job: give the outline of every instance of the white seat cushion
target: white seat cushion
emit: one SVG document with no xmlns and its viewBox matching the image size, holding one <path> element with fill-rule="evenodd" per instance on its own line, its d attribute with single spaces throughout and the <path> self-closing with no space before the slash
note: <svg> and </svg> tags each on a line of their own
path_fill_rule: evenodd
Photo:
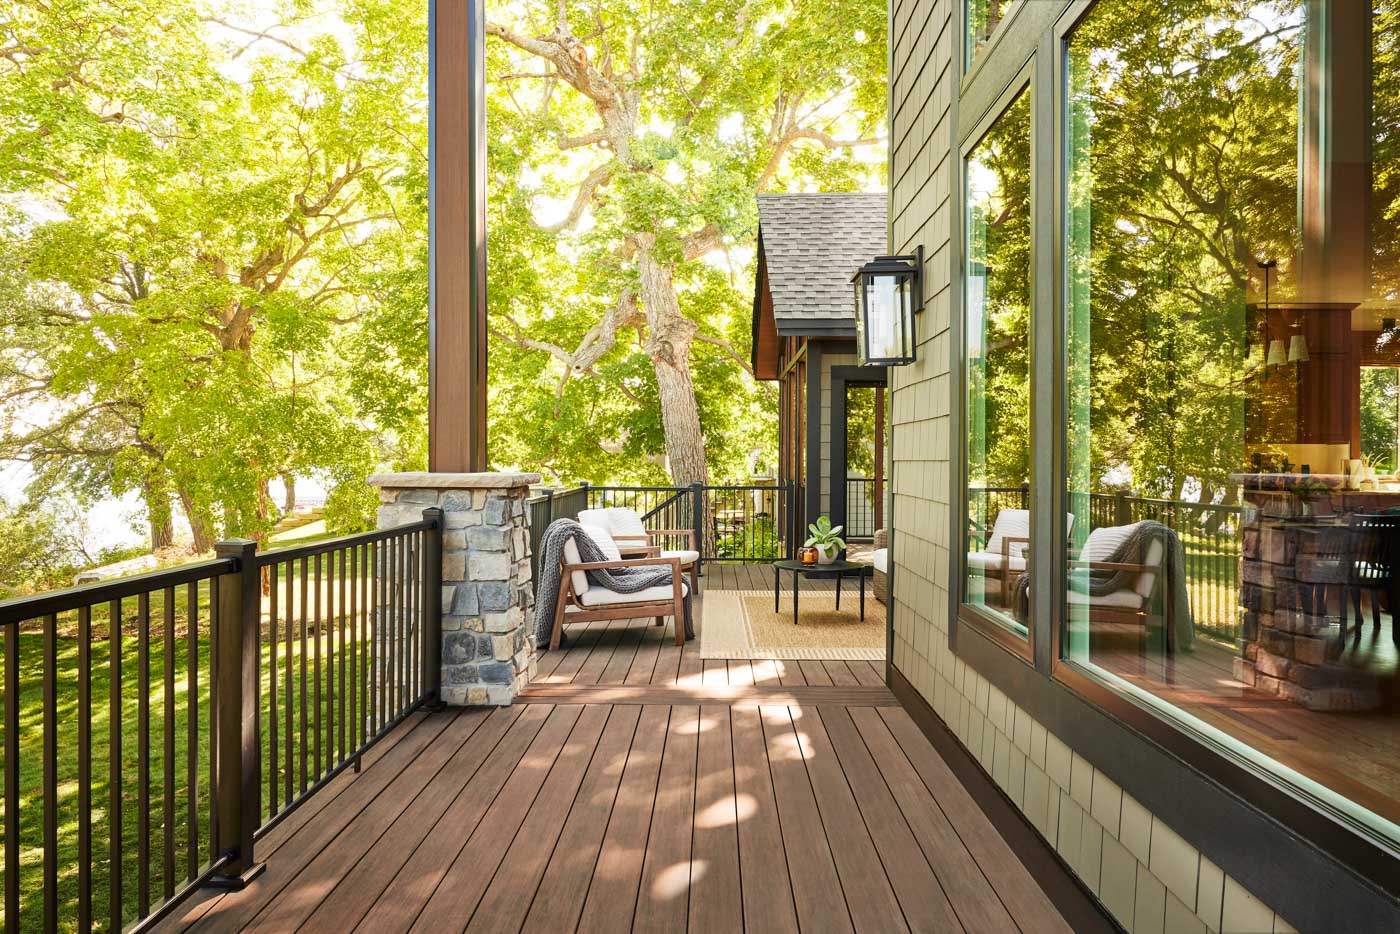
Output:
<svg viewBox="0 0 1400 934">
<path fill-rule="evenodd" d="M 698 551 L 690 550 L 664 550 L 660 553 L 662 557 L 669 558 L 674 557 L 678 559 L 683 566 L 691 564 L 695 562 L 699 559 L 699 555 Z"/>
<path fill-rule="evenodd" d="M 969 569 L 979 569 L 984 571 L 999 572 L 1003 571 L 1003 559 L 1000 552 L 982 551 L 984 552 L 970 552 L 967 557 L 967 565 Z M 1027 560 L 1019 554 L 1012 553 L 1007 563 L 1013 572 L 1020 572 L 1025 570 L 1027 566 Z"/>
<path fill-rule="evenodd" d="M 872 564 L 875 569 L 882 573 L 888 573 L 888 549 L 882 548 L 874 551 L 872 555 Z"/>
<path fill-rule="evenodd" d="M 666 602 L 673 600 L 673 588 L 669 584 L 647 588 L 636 593 L 626 594 L 612 591 L 600 586 L 595 586 L 579 596 L 579 603 L 589 607 Z M 682 597 L 686 592 L 685 585 L 682 583 Z"/>
</svg>

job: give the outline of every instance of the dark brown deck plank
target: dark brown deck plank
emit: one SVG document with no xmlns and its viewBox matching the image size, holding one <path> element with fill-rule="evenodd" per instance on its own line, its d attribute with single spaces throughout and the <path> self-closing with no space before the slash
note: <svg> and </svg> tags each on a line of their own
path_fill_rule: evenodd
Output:
<svg viewBox="0 0 1400 934">
<path fill-rule="evenodd" d="M 385 833 L 456 756 L 488 717 L 484 711 L 470 711 L 450 716 L 453 722 L 394 780 L 391 793 L 381 794 L 340 831 L 333 846 L 327 847 L 299 871 L 295 884 L 283 888 L 243 930 L 267 934 L 300 928 L 333 889 L 378 842 Z M 332 914 L 340 909 L 338 904 L 332 908 Z"/>
<path fill-rule="evenodd" d="M 753 685 L 756 681 L 752 663 L 747 659 L 733 660 L 727 660 L 728 674 L 728 681 L 730 685 L 741 686 Z"/>
<path fill-rule="evenodd" d="M 657 782 L 670 712 L 668 707 L 644 707 L 641 721 L 635 734 L 577 929 L 582 932 L 614 932 L 631 929 L 645 850 L 657 788 Z"/>
<path fill-rule="evenodd" d="M 543 934 L 572 930 L 579 919 L 613 807 L 629 752 L 644 709 L 635 705 L 614 708 L 579 792 L 569 813 L 532 901 L 523 904 L 528 913 L 521 931 Z M 645 729 L 664 730 L 666 707 L 645 708 L 652 716 Z M 493 891 L 488 891 L 487 902 L 493 897 Z"/>
<path fill-rule="evenodd" d="M 929 790 L 939 789 L 935 798 L 974 860 L 981 868 L 1015 922 L 1024 930 L 1069 932 L 1070 928 L 1049 899 L 943 760 L 929 743 L 906 712 L 901 708 L 877 712 Z"/>
<path fill-rule="evenodd" d="M 540 647 L 540 672 L 534 680 L 551 683 L 569 683 L 588 659 L 609 621 L 591 621 L 584 624 L 567 628 L 566 633 L 569 637 L 569 644 L 560 650 L 550 651 L 544 647 Z M 548 675 L 542 673 L 546 665 L 551 666 Z"/>
<path fill-rule="evenodd" d="M 689 930 L 693 932 L 730 932 L 743 930 L 743 905 L 740 880 L 738 840 L 738 804 L 736 796 L 734 755 L 731 734 L 730 708 L 722 706 L 703 706 L 700 711 L 696 776 L 689 912 Z"/>
<path fill-rule="evenodd" d="M 648 683 L 655 685 L 674 685 L 677 681 L 678 674 L 683 654 L 683 648 L 675 644 L 674 639 L 666 639 L 662 638 L 654 669 Z"/>
<path fill-rule="evenodd" d="M 428 833 L 441 819 L 463 788 L 469 782 L 519 717 L 524 708 L 514 707 L 495 710 L 394 822 L 351 868 L 344 872 L 322 902 L 299 927 L 301 931 L 335 934 L 352 929 L 373 907 Z M 353 823 L 346 830 L 347 834 L 359 834 L 368 830 Z"/>
<path fill-rule="evenodd" d="M 390 895 L 376 902 L 356 929 L 370 932 L 407 929 L 431 895 L 472 832 L 482 819 L 494 798 L 511 778 L 518 763 L 537 742 L 547 746 L 556 738 L 563 742 L 556 724 L 547 737 L 540 738 L 553 710 L 546 705 L 532 705 L 525 708 L 505 736 L 493 749 L 436 824 L 429 828 L 410 858 L 382 889 Z"/>
<path fill-rule="evenodd" d="M 686 924 L 691 882 L 691 850 L 695 794 L 699 708 L 692 706 L 672 707 L 645 854 L 633 925 L 640 930 L 666 931 L 684 930 Z"/>
<path fill-rule="evenodd" d="M 654 628 L 645 633 L 637 649 L 631 665 L 624 679 L 624 683 L 633 684 L 650 684 L 660 656 L 661 647 L 664 641 L 664 627 Z"/>
<path fill-rule="evenodd" d="M 848 663 L 840 660 L 827 660 L 822 663 L 824 668 L 831 679 L 832 684 L 839 686 L 859 685 L 861 683 L 853 671 L 848 667 Z"/>
<path fill-rule="evenodd" d="M 480 883 L 482 895 L 467 927 L 469 931 L 493 932 L 519 930 L 571 809 L 595 753 L 604 752 L 604 733 L 616 708 L 593 706 L 585 709 L 541 787 L 535 801 L 506 850 L 506 854 L 489 883 Z M 449 886 L 453 879 L 450 874 L 439 891 L 448 897 L 442 901 L 450 908 L 459 908 L 454 902 L 460 898 L 460 915 L 439 918 L 449 928 L 455 919 L 464 915 L 472 892 Z M 628 728 L 619 735 L 630 740 L 630 718 L 621 716 L 617 719 Z M 620 732 L 615 730 L 607 738 L 614 747 Z"/>
<path fill-rule="evenodd" d="M 733 705 L 791 705 L 824 704 L 860 706 L 898 706 L 893 694 L 883 687 L 850 686 L 846 687 L 803 685 L 738 685 L 720 684 L 687 686 L 645 685 L 621 685 L 531 684 L 519 694 L 521 701 L 580 704 L 594 703 L 677 704 L 725 703 Z"/>
<path fill-rule="evenodd" d="M 775 660 L 775 667 L 779 676 L 780 683 L 784 685 L 804 686 L 808 684 L 798 662 L 794 660 Z"/>
<path fill-rule="evenodd" d="M 337 804 L 306 824 L 280 847 L 272 864 L 243 890 L 226 894 L 198 918 L 174 921 L 171 928 L 179 929 L 196 919 L 200 931 L 216 932 L 240 930 L 270 901 L 287 886 L 296 882 L 302 869 L 324 850 L 361 811 L 368 807 L 407 769 L 411 767 L 421 753 L 432 748 L 435 740 L 454 719 L 449 716 L 423 719 L 385 752 L 372 769 L 363 770 L 351 787 L 336 797 Z"/>
<path fill-rule="evenodd" d="M 788 707 L 766 706 L 760 709 L 765 742 L 795 905 L 801 927 L 805 929 L 831 931 L 854 931 L 850 915 L 801 751 Z"/>
<path fill-rule="evenodd" d="M 676 681 L 676 685 L 698 685 L 702 683 L 704 670 L 703 660 L 700 655 L 700 640 L 698 636 L 695 640 L 686 642 L 682 649 L 681 659 L 678 667 Z"/>
<path fill-rule="evenodd" d="M 945 816 L 937 801 L 874 710 L 849 710 L 848 714 L 941 884 L 960 921 L 968 930 L 1005 932 L 1018 929 L 985 875 Z"/>
<path fill-rule="evenodd" d="M 702 659 L 703 673 L 702 682 L 706 687 L 717 686 L 727 686 L 729 682 L 727 662 L 723 659 Z"/>
<path fill-rule="evenodd" d="M 906 921 L 913 930 L 956 931 L 962 926 L 925 855 L 845 708 L 823 707 L 817 711 L 829 745 L 850 788 L 854 790 L 854 801 L 869 833 Z M 819 758 L 823 754 L 820 732 L 812 729 L 813 749 Z"/>
<path fill-rule="evenodd" d="M 607 622 L 587 658 L 575 673 L 571 683 L 576 684 L 597 684 L 616 650 L 624 629 L 630 625 L 629 620 L 612 620 Z"/>
<path fill-rule="evenodd" d="M 808 685 L 832 685 L 832 680 L 822 662 L 811 660 L 801 660 L 797 663 Z"/>
<path fill-rule="evenodd" d="M 867 686 L 879 686 L 885 683 L 883 672 L 883 662 L 878 666 L 874 663 L 867 661 L 847 661 L 848 665 L 855 673 L 860 684 Z"/>
<path fill-rule="evenodd" d="M 460 927 L 463 920 L 470 918 L 542 788 L 564 752 L 573 749 L 575 762 L 580 758 L 579 746 L 585 743 L 590 753 L 601 731 L 607 713 L 595 714 L 587 718 L 586 734 L 578 745 L 572 741 L 584 718 L 585 708 L 572 705 L 555 707 L 544 727 L 513 771 L 509 780 L 492 801 L 486 818 L 478 822 L 413 923 L 411 931 L 439 931 L 451 927 Z M 581 773 L 586 758 L 577 764 Z"/>
<path fill-rule="evenodd" d="M 659 628 L 654 626 L 654 619 L 627 619 L 618 634 L 617 644 L 612 657 L 600 675 L 598 684 L 620 684 L 625 683 L 642 641 L 650 629 Z"/>
<path fill-rule="evenodd" d="M 874 842 L 816 709 L 809 708 L 794 712 L 794 722 L 814 794 L 856 931 L 873 932 L 908 930 L 907 924 Z M 928 870 L 927 883 L 936 889 L 936 881 Z"/>
<path fill-rule="evenodd" d="M 788 866 L 760 715 L 757 709 L 743 708 L 731 710 L 731 721 L 736 793 L 753 809 L 739 821 L 738 835 L 745 928 L 750 931 L 797 934 L 798 927 Z"/>
</svg>

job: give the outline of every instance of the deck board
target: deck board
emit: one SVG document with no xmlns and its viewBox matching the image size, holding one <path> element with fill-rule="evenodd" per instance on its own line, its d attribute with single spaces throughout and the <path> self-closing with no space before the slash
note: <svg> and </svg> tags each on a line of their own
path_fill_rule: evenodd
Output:
<svg viewBox="0 0 1400 934">
<path fill-rule="evenodd" d="M 243 892 L 201 895 L 159 926 L 158 930 L 351 932 L 404 931 L 730 931 L 1068 930 L 1053 904 L 883 684 L 883 665 L 866 661 L 701 660 L 698 641 L 679 646 L 649 619 L 598 622 L 571 628 L 566 650 L 541 654 L 536 678 L 512 708 L 412 714 L 365 754 L 362 773 L 347 772 L 258 842 L 268 870 Z M 764 586 L 765 569 L 714 565 L 706 571 L 705 589 L 753 589 Z"/>
</svg>

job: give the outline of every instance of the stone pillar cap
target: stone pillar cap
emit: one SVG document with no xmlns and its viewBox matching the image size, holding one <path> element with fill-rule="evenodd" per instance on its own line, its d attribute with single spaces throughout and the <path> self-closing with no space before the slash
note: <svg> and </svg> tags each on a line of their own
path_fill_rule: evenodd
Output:
<svg viewBox="0 0 1400 934">
<path fill-rule="evenodd" d="M 541 482 L 541 474 L 518 472 L 484 472 L 462 473 L 432 472 L 394 472 L 371 475 L 367 482 L 373 487 L 393 489 L 514 489 L 527 487 Z"/>
</svg>

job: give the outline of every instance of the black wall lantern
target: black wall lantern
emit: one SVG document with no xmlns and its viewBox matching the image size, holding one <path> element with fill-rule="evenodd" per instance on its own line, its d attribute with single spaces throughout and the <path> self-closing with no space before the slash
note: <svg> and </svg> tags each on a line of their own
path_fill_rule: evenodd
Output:
<svg viewBox="0 0 1400 934">
<path fill-rule="evenodd" d="M 859 269 L 854 276 L 858 350 L 861 364 L 873 366 L 902 366 L 915 362 L 914 313 L 923 308 L 921 283 L 923 251 L 921 244 L 914 255 L 879 256 Z"/>
</svg>

